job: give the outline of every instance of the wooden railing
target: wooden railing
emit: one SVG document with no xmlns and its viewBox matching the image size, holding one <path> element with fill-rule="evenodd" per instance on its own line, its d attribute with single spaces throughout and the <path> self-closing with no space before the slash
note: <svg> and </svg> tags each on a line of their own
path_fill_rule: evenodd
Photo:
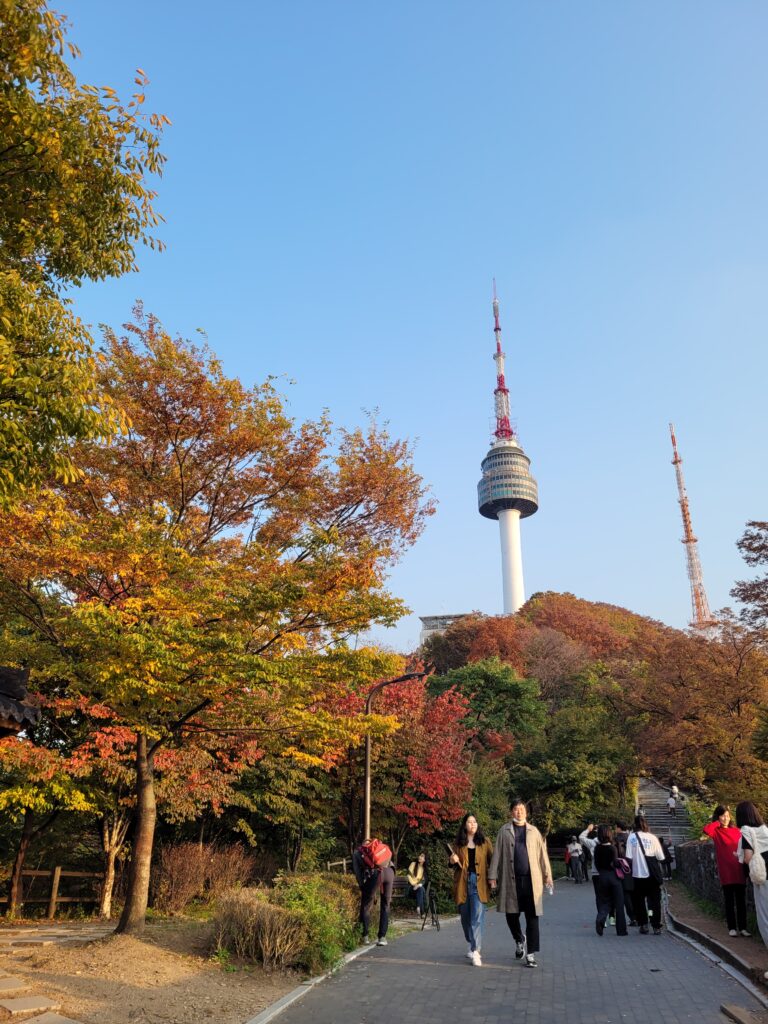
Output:
<svg viewBox="0 0 768 1024">
<path fill-rule="evenodd" d="M 341 860 L 330 862 L 326 862 L 327 871 L 330 872 L 339 868 L 340 868 L 345 875 L 348 870 L 348 864 L 351 871 L 352 859 L 346 857 Z"/>
<path fill-rule="evenodd" d="M 50 870 L 25 870 L 21 873 L 23 878 L 51 878 L 51 885 L 49 895 L 44 897 L 23 897 L 19 901 L 20 905 L 26 903 L 48 903 L 47 917 L 49 920 L 55 918 L 57 905 L 64 903 L 99 903 L 100 895 L 86 896 L 82 895 L 72 896 L 59 896 L 59 890 L 61 879 L 66 878 L 90 878 L 103 879 L 103 874 L 98 872 L 71 871 L 64 869 L 59 865 Z M 8 897 L 0 898 L 0 904 L 8 904 Z"/>
</svg>

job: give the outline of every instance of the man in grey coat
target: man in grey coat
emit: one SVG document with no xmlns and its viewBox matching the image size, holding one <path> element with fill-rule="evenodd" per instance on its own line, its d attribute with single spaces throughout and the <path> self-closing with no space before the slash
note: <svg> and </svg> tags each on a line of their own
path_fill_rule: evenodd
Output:
<svg viewBox="0 0 768 1024">
<path fill-rule="evenodd" d="M 525 956 L 525 966 L 531 968 L 538 967 L 536 956 L 540 948 L 538 919 L 543 913 L 543 890 L 545 886 L 553 894 L 552 874 L 545 841 L 538 829 L 527 821 L 527 806 L 521 798 L 514 798 L 511 807 L 511 820 L 498 832 L 488 876 L 492 892 L 498 888 L 497 911 L 505 913 L 507 922 L 516 944 L 515 959 L 522 960 Z M 526 931 L 523 935 L 520 923 L 520 913 L 525 913 Z"/>
</svg>

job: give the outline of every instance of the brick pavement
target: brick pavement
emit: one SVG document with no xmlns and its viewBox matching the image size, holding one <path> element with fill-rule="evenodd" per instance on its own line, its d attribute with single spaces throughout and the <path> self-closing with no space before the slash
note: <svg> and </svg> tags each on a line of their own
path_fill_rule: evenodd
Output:
<svg viewBox="0 0 768 1024">
<path fill-rule="evenodd" d="M 601 938 L 595 934 L 592 887 L 559 882 L 555 896 L 546 900 L 541 929 L 540 968 L 530 971 L 514 960 L 514 947 L 503 916 L 492 909 L 487 913 L 482 968 L 474 968 L 464 957 L 466 946 L 458 922 L 446 923 L 440 932 L 409 933 L 384 947 L 374 947 L 281 1014 L 277 1024 L 446 1024 L 466 1015 L 475 1024 L 649 1024 L 650 1020 L 673 1024 L 722 1022 L 719 1005 L 732 1002 L 762 1015 L 762 1009 L 747 991 L 710 961 L 668 934 L 641 936 L 634 927 L 627 938 L 618 938 L 610 927 Z"/>
</svg>

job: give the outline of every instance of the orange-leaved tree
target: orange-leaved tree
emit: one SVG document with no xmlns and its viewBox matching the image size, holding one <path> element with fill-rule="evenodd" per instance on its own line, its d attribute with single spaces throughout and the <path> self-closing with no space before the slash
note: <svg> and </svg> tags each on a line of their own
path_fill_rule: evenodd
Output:
<svg viewBox="0 0 768 1024">
<path fill-rule="evenodd" d="M 347 640 L 375 622 L 391 624 L 404 612 L 402 603 L 385 590 L 385 569 L 418 535 L 431 508 L 407 446 L 373 423 L 365 430 L 334 430 L 328 420 L 294 424 L 270 383 L 250 389 L 226 375 L 212 353 L 171 336 L 140 310 L 122 338 L 108 331 L 101 386 L 131 425 L 105 443 L 80 443 L 75 457 L 84 475 L 76 484 L 57 483 L 0 519 L 0 611 L 20 627 L 16 634 L 31 667 L 44 662 L 46 671 L 31 677 L 43 687 L 53 671 L 72 695 L 109 709 L 113 725 L 132 732 L 135 764 L 135 809 L 128 893 L 118 931 L 138 933 L 144 925 L 156 815 L 155 767 L 161 750 L 198 745 L 249 764 L 266 752 L 309 765 L 330 764 L 337 750 L 359 740 L 367 723 L 336 711 L 339 697 L 401 667 L 401 659 L 369 648 L 354 649 Z"/>
</svg>

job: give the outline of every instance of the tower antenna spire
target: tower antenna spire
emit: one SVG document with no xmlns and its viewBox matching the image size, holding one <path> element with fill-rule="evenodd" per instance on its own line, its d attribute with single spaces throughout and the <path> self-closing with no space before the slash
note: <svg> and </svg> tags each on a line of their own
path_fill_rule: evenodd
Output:
<svg viewBox="0 0 768 1024">
<path fill-rule="evenodd" d="M 497 440 L 509 439 L 514 437 L 514 432 L 511 426 L 509 394 L 505 378 L 505 355 L 502 349 L 498 298 L 496 291 L 496 282 L 494 277 L 493 282 L 493 298 L 494 330 L 496 345 L 496 349 L 493 357 L 496 364 L 496 377 L 497 381 L 494 393 L 494 400 L 496 423 L 494 434 Z"/>
<path fill-rule="evenodd" d="M 698 541 L 693 531 L 687 494 L 682 469 L 682 460 L 678 451 L 674 427 L 671 422 L 669 425 L 673 452 L 672 464 L 674 464 L 683 525 L 683 534 L 682 542 L 686 548 L 687 570 L 691 590 L 692 616 L 690 625 L 696 629 L 707 629 L 712 627 L 714 623 L 704 586 L 698 550 Z"/>
<path fill-rule="evenodd" d="M 538 492 L 536 482 L 530 472 L 530 460 L 521 447 L 510 422 L 509 392 L 505 378 L 505 357 L 502 348 L 498 298 L 495 277 L 493 283 L 493 307 L 495 343 L 496 385 L 494 396 L 496 424 L 490 450 L 481 464 L 482 477 L 478 485 L 478 503 L 480 514 L 487 518 L 499 520 L 502 560 L 503 606 L 505 615 L 516 613 L 525 601 L 522 562 L 520 520 L 534 514 L 538 508 Z"/>
</svg>

